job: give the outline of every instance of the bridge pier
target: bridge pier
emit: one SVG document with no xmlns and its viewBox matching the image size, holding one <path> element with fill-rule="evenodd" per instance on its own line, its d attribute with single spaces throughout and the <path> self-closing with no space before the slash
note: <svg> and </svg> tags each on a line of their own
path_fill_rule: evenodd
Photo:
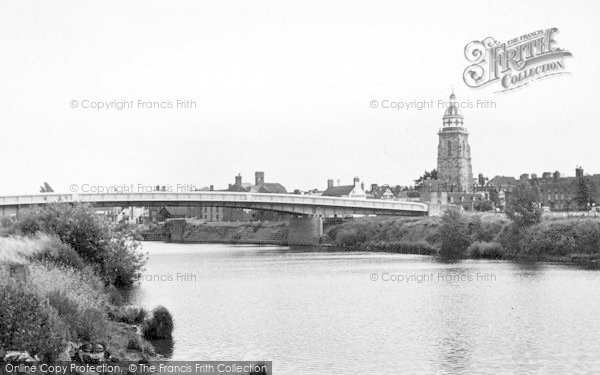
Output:
<svg viewBox="0 0 600 375">
<path fill-rule="evenodd" d="M 169 222 L 170 228 L 169 227 L 170 238 L 170 242 L 183 242 L 185 237 L 186 221 L 185 219 L 177 219 Z"/>
<path fill-rule="evenodd" d="M 289 221 L 288 241 L 288 245 L 316 246 L 320 243 L 320 239 L 323 234 L 322 218 L 319 216 L 304 215 L 302 216 L 292 216 Z"/>
</svg>

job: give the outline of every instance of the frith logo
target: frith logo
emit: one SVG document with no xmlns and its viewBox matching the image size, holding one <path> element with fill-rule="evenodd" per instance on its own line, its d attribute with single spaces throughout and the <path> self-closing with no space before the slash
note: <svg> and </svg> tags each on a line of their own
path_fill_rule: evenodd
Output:
<svg viewBox="0 0 600 375">
<path fill-rule="evenodd" d="M 558 32 L 558 28 L 551 28 L 544 30 L 540 30 L 512 39 L 502 44 L 491 37 L 486 38 L 481 41 L 473 41 L 466 45 L 464 52 L 466 59 L 473 64 L 466 68 L 463 74 L 464 81 L 469 87 L 476 88 L 489 84 L 498 80 L 503 88 L 497 92 L 512 90 L 544 77 L 568 73 L 565 69 L 564 58 L 572 56 L 571 52 L 557 47 L 557 43 L 554 39 L 554 35 Z"/>
</svg>

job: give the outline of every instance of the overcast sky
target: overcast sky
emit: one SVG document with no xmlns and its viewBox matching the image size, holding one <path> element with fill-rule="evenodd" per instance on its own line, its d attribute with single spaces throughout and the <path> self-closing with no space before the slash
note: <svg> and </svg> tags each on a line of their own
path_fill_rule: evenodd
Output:
<svg viewBox="0 0 600 375">
<path fill-rule="evenodd" d="M 408 184 L 424 171 L 436 167 L 437 135 L 444 109 L 400 110 L 370 107 L 371 100 L 415 101 L 447 99 L 453 87 L 459 101 L 494 100 L 496 109 L 463 109 L 470 140 L 474 175 L 509 175 L 558 170 L 570 176 L 579 164 L 589 173 L 600 173 L 600 54 L 598 50 L 600 1 L 407 1 L 143 1 L 1 1 L 0 11 L 0 194 L 35 193 L 46 180 L 59 192 L 68 192 L 70 184 L 192 184 L 224 188 L 241 172 L 245 182 L 253 182 L 254 170 L 264 170 L 267 182 L 280 182 L 290 189 L 324 188 L 329 177 L 349 184 L 355 175 L 367 183 Z M 569 74 L 539 80 L 519 90 L 497 94 L 498 85 L 477 89 L 468 88 L 461 77 L 468 64 L 463 53 L 466 43 L 491 36 L 502 42 L 550 26 L 558 28 L 557 45 L 574 53 L 565 61 Z M 176 103 L 178 99 L 196 101 L 196 109 L 137 109 L 138 100 Z M 134 108 L 119 110 L 81 108 L 84 102 L 134 101 Z"/>
</svg>

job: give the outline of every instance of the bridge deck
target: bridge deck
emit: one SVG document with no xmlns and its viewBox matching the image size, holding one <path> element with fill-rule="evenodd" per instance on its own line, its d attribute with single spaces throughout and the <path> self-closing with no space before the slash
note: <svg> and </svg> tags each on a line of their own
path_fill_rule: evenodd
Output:
<svg viewBox="0 0 600 375">
<path fill-rule="evenodd" d="M 146 193 L 96 194 L 92 193 L 78 194 L 43 194 L 8 196 L 0 196 L 0 207 L 4 209 L 9 208 L 19 208 L 60 202 L 67 203 L 80 202 L 87 203 L 97 206 L 213 206 L 267 210 L 297 214 L 322 215 L 375 214 L 400 215 L 426 215 L 429 207 L 424 203 L 401 201 L 345 198 L 286 194 L 272 194 L 228 192 L 205 192 L 183 193 L 153 192 Z"/>
</svg>

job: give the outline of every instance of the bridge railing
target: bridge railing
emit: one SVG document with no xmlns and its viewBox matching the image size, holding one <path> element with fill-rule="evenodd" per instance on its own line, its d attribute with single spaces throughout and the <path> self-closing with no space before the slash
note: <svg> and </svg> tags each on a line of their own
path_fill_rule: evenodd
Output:
<svg viewBox="0 0 600 375">
<path fill-rule="evenodd" d="M 13 206 L 43 204 L 58 202 L 111 203 L 122 203 L 132 205 L 136 203 L 143 205 L 148 202 L 165 202 L 168 206 L 168 202 L 211 202 L 271 204 L 277 204 L 334 207 L 355 208 L 379 210 L 405 210 L 427 212 L 427 205 L 423 203 L 404 201 L 346 198 L 284 194 L 245 193 L 241 192 L 206 192 L 184 193 L 153 192 L 149 193 L 120 193 L 98 194 L 93 193 L 71 194 L 43 194 L 12 196 L 6 196 L 0 197 L 0 206 Z"/>
</svg>

